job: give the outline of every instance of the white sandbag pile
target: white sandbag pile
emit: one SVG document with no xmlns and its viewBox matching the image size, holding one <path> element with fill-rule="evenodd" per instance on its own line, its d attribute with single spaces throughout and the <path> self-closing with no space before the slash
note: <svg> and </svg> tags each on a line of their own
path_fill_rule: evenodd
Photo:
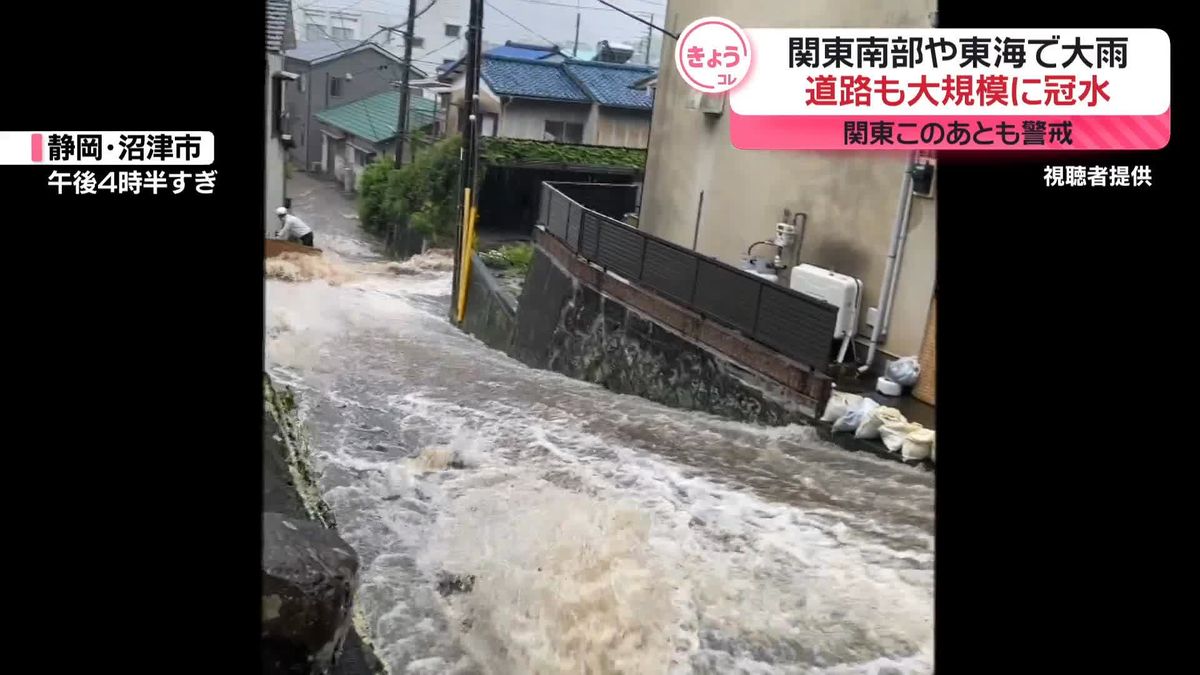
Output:
<svg viewBox="0 0 1200 675">
<path fill-rule="evenodd" d="M 910 432 L 905 438 L 901 449 L 902 455 L 905 460 L 923 460 L 931 456 L 933 442 L 935 438 L 934 431 L 929 429 L 921 428 Z"/>
<path fill-rule="evenodd" d="M 903 414 L 895 408 L 884 406 L 880 406 L 871 410 L 864 421 L 855 432 L 855 436 L 860 439 L 871 440 L 880 438 L 880 430 L 884 425 L 892 423 L 903 423 L 907 421 Z"/>
<path fill-rule="evenodd" d="M 880 431 L 881 440 L 890 452 L 901 452 L 905 441 L 910 434 L 924 428 L 920 423 L 904 421 L 902 422 L 894 422 L 883 426 Z"/>
<path fill-rule="evenodd" d="M 935 463 L 935 432 L 918 423 L 908 421 L 900 411 L 892 407 L 882 406 L 872 399 L 858 395 L 835 391 L 831 396 L 821 421 L 832 424 L 833 433 L 853 433 L 856 438 L 867 440 L 880 439 L 890 452 L 899 452 L 905 461 L 929 460 Z"/>
<path fill-rule="evenodd" d="M 821 419 L 822 422 L 830 423 L 835 422 L 845 414 L 848 409 L 858 405 L 864 397 L 858 395 L 838 391 L 834 391 L 831 396 L 826 406 L 825 411 Z"/>
<path fill-rule="evenodd" d="M 833 431 L 854 433 L 858 429 L 871 413 L 875 409 L 879 407 L 878 403 L 872 399 L 863 397 L 858 402 L 855 406 L 851 407 L 838 419 L 833 424 Z"/>
</svg>

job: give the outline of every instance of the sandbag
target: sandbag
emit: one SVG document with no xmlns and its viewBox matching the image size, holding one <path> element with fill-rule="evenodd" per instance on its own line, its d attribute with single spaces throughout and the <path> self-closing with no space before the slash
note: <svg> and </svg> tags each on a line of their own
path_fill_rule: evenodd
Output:
<svg viewBox="0 0 1200 675">
<path fill-rule="evenodd" d="M 933 430 L 921 428 L 913 431 L 905 437 L 902 447 L 902 457 L 906 460 L 923 460 L 929 457 L 932 451 L 932 445 L 935 439 L 935 435 Z"/>
<path fill-rule="evenodd" d="M 931 462 L 936 463 L 936 435 L 933 441 L 930 446 L 930 456 L 929 458 Z"/>
<path fill-rule="evenodd" d="M 831 395 L 821 420 L 823 422 L 830 423 L 835 422 L 844 415 L 847 411 L 856 406 L 860 403 L 863 397 L 859 395 L 838 391 L 834 391 Z"/>
<path fill-rule="evenodd" d="M 904 387 L 910 387 L 914 386 L 919 378 L 921 370 L 921 365 L 916 357 L 909 356 L 900 358 L 890 363 L 887 367 L 886 372 L 887 378 L 899 384 Z"/>
<path fill-rule="evenodd" d="M 873 410 L 879 407 L 878 403 L 872 399 L 863 397 L 856 406 L 849 409 L 843 416 L 833 423 L 832 431 L 836 432 L 855 432 L 871 412 Z"/>
<path fill-rule="evenodd" d="M 907 421 L 904 415 L 896 408 L 885 406 L 880 406 L 871 410 L 855 433 L 856 438 L 869 440 L 879 438 L 882 426 L 889 423 L 902 423 Z"/>
<path fill-rule="evenodd" d="M 921 424 L 913 422 L 894 422 L 882 426 L 880 430 L 880 436 L 887 449 L 891 452 L 897 452 L 901 451 L 905 440 L 910 433 L 924 427 Z"/>
</svg>

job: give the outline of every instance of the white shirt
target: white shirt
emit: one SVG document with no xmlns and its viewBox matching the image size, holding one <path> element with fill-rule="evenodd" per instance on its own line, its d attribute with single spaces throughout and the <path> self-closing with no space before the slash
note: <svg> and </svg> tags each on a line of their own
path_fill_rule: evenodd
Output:
<svg viewBox="0 0 1200 675">
<path fill-rule="evenodd" d="M 285 217 L 283 226 L 277 233 L 276 237 L 280 239 L 299 238 L 312 233 L 312 229 L 303 221 L 297 217 L 289 214 Z"/>
</svg>

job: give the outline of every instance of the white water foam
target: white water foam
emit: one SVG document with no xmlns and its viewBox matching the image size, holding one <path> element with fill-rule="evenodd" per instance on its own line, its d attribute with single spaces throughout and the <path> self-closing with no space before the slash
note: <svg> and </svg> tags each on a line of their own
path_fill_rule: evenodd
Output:
<svg viewBox="0 0 1200 675">
<path fill-rule="evenodd" d="M 318 283 L 268 282 L 269 351 L 278 369 L 301 376 L 325 491 L 342 532 L 364 560 L 359 600 L 392 672 L 535 673 L 932 673 L 932 479 L 906 467 L 826 448 L 807 427 L 762 428 L 671 409 L 523 366 L 458 332 L 444 320 L 448 276 L 429 272 L 401 276 L 362 266 L 363 277 L 337 288 Z M 440 596 L 437 581 L 444 573 L 474 579 L 470 591 Z"/>
</svg>

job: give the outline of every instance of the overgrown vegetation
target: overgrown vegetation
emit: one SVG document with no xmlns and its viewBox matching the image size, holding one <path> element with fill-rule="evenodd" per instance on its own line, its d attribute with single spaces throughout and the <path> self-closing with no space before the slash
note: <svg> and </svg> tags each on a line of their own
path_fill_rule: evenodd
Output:
<svg viewBox="0 0 1200 675">
<path fill-rule="evenodd" d="M 459 157 L 460 137 L 451 137 L 420 149 L 411 163 L 396 170 L 393 158 L 384 157 L 365 169 L 359 185 L 359 215 L 362 226 L 372 233 L 383 235 L 392 224 L 405 224 L 430 239 L 435 247 L 453 238 L 456 216 L 457 193 L 459 186 Z"/>
<path fill-rule="evenodd" d="M 491 137 L 484 140 L 480 155 L 485 164 L 504 165 L 528 163 L 542 163 L 586 166 L 645 169 L 646 151 L 642 149 L 562 144 L 522 139 Z"/>
<path fill-rule="evenodd" d="M 444 246 L 452 242 L 457 222 L 461 136 L 456 135 L 430 144 L 414 139 L 417 155 L 413 162 L 397 170 L 392 157 L 383 157 L 364 170 L 358 188 L 360 222 L 367 231 L 383 236 L 392 225 L 404 224 L 428 238 L 433 246 Z M 646 151 L 641 149 L 559 144 L 529 140 L 491 137 L 485 139 L 480 152 L 481 164 L 479 180 L 481 185 L 488 165 L 556 164 L 645 170 Z"/>
<path fill-rule="evenodd" d="M 267 410 L 274 419 L 281 435 L 282 442 L 287 452 L 285 459 L 292 477 L 292 482 L 309 516 L 327 528 L 335 528 L 336 524 L 331 508 L 321 495 L 316 472 L 312 465 L 310 443 L 308 435 L 299 419 L 297 404 L 292 390 L 285 387 L 276 387 L 268 374 L 263 373 L 264 401 Z"/>
<path fill-rule="evenodd" d="M 497 269 L 510 269 L 524 276 L 528 271 L 533 259 L 534 249 L 531 243 L 509 244 L 480 254 L 481 259 L 490 267 Z"/>
</svg>

